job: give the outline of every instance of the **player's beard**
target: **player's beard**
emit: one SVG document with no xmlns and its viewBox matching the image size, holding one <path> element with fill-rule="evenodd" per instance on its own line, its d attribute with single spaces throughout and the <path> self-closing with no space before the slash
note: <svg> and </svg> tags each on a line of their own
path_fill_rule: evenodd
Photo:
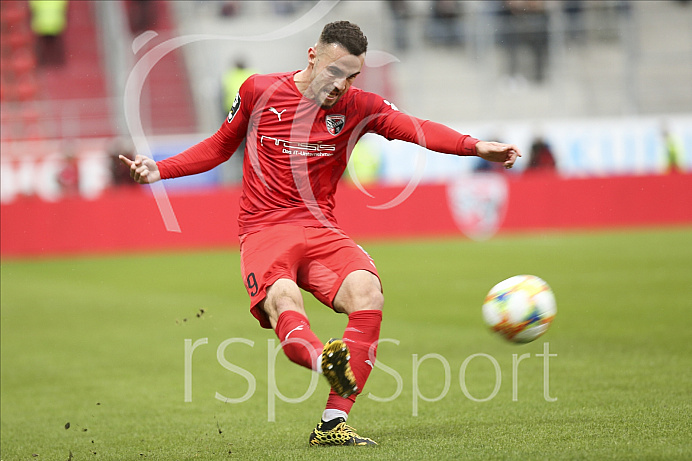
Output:
<svg viewBox="0 0 692 461">
<path fill-rule="evenodd" d="M 329 109 L 333 107 L 340 99 L 342 95 L 342 93 L 335 89 L 328 90 L 330 91 L 324 90 L 321 93 L 321 99 L 320 104 L 321 108 L 325 109 Z"/>
</svg>

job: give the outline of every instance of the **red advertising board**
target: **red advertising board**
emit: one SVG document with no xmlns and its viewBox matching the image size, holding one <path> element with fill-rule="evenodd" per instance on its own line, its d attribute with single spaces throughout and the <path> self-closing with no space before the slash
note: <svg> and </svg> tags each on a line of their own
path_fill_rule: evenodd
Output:
<svg viewBox="0 0 692 461">
<path fill-rule="evenodd" d="M 399 237 L 463 236 L 480 239 L 490 238 L 497 233 L 548 230 L 614 228 L 639 226 L 692 225 L 692 174 L 639 176 L 617 176 L 598 178 L 564 179 L 552 174 L 499 175 L 469 175 L 452 184 L 422 184 L 411 191 L 401 187 L 368 187 L 369 196 L 349 184 L 342 184 L 337 194 L 337 216 L 343 229 L 356 239 L 377 239 Z M 148 186 L 107 190 L 91 201 L 77 196 L 51 202 L 35 197 L 19 197 L 1 206 L 1 255 L 11 257 L 193 248 L 237 247 L 237 217 L 240 192 L 239 188 L 216 188 L 167 194 L 180 231 L 168 232 L 156 201 Z"/>
</svg>

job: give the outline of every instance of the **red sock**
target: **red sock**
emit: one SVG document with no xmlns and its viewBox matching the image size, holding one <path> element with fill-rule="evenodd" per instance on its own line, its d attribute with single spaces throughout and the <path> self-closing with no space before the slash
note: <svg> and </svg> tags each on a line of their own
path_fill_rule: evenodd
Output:
<svg viewBox="0 0 692 461">
<path fill-rule="evenodd" d="M 350 365 L 356 379 L 358 387 L 357 394 L 352 395 L 345 399 L 331 390 L 326 407 L 328 409 L 337 409 L 348 413 L 355 402 L 356 396 L 362 391 L 374 365 L 382 318 L 382 310 L 360 310 L 349 315 L 349 320 L 343 338 L 344 342 L 348 345 L 350 352 Z"/>
<path fill-rule="evenodd" d="M 300 313 L 295 311 L 284 311 L 279 317 L 276 326 L 275 331 L 278 337 L 282 342 L 282 347 L 284 352 L 289 359 L 295 363 L 312 370 L 316 366 L 318 370 L 320 365 L 319 358 L 322 354 L 323 344 L 311 330 L 308 319 Z"/>
</svg>

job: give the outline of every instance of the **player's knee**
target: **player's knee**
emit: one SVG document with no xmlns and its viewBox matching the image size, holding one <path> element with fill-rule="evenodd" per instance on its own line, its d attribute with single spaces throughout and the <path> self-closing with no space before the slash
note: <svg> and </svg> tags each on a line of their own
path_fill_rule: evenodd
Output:
<svg viewBox="0 0 692 461">
<path fill-rule="evenodd" d="M 384 305 L 384 297 L 379 287 L 372 285 L 367 287 L 363 287 L 359 290 L 351 297 L 349 305 L 344 307 L 345 312 L 348 313 L 364 310 L 382 310 Z"/>
<path fill-rule="evenodd" d="M 384 296 L 382 292 L 378 289 L 372 289 L 368 294 L 368 303 L 369 309 L 382 310 L 384 305 Z"/>
<path fill-rule="evenodd" d="M 382 310 L 384 303 L 384 299 L 380 282 L 377 276 L 367 271 L 354 271 L 346 277 L 334 300 L 333 304 L 335 311 L 349 314 L 356 311 L 363 310 Z"/>
<path fill-rule="evenodd" d="M 283 311 L 296 311 L 304 315 L 305 313 L 300 292 L 294 282 L 288 280 L 280 279 L 267 289 L 267 295 L 259 306 L 266 314 L 274 325 Z"/>
</svg>

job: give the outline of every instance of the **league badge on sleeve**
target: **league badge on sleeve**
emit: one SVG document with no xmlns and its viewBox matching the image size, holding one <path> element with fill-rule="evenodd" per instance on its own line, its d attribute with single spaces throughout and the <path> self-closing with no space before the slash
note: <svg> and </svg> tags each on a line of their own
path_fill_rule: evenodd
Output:
<svg viewBox="0 0 692 461">
<path fill-rule="evenodd" d="M 336 136 L 341 132 L 345 125 L 345 115 L 326 115 L 326 126 L 327 130 L 331 135 Z"/>
<path fill-rule="evenodd" d="M 386 100 L 383 100 L 385 104 L 389 105 L 393 110 L 398 111 L 399 111 L 398 107 L 393 103 L 385 99 Z"/>
<path fill-rule="evenodd" d="M 239 93 L 237 93 L 230 111 L 227 118 L 227 122 L 230 123 L 233 119 L 235 115 L 238 111 L 240 107 L 241 103 L 241 98 Z"/>
</svg>

